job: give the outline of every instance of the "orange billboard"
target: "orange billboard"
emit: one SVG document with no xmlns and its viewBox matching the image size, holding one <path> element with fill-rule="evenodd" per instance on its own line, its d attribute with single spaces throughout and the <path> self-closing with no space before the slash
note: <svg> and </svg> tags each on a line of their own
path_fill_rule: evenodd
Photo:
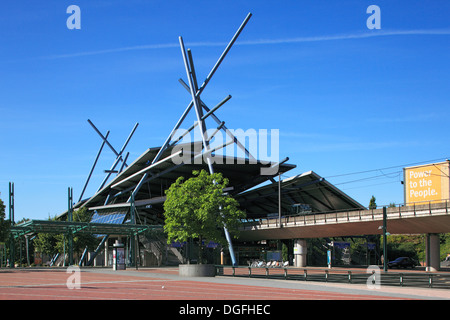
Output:
<svg viewBox="0 0 450 320">
<path fill-rule="evenodd" d="M 426 202 L 432 201 L 436 202 L 449 199 L 449 161 L 444 162 L 406 168 L 404 170 L 405 203 Z"/>
</svg>

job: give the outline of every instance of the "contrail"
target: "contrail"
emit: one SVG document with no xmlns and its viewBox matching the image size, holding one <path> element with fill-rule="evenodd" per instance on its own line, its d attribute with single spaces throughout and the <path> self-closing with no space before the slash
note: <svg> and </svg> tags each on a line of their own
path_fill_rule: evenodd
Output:
<svg viewBox="0 0 450 320">
<path fill-rule="evenodd" d="M 343 40 L 360 39 L 376 37 L 396 36 L 417 35 L 450 35 L 450 29 L 432 29 L 428 30 L 424 29 L 418 29 L 416 30 L 405 30 L 383 31 L 378 30 L 370 32 L 332 35 L 304 37 L 273 39 L 265 39 L 241 41 L 235 44 L 238 45 L 265 45 L 288 44 L 330 41 Z M 119 52 L 143 50 L 151 50 L 173 48 L 178 48 L 180 44 L 173 42 L 175 43 L 157 44 L 141 45 L 117 48 L 83 52 L 64 54 L 45 56 L 40 59 L 57 59 L 106 54 Z M 186 45 L 190 47 L 208 47 L 223 46 L 227 44 L 226 42 L 193 42 Z"/>
<path fill-rule="evenodd" d="M 125 47 L 110 49 L 99 50 L 65 54 L 53 55 L 42 57 L 40 58 L 45 59 L 49 59 L 70 58 L 75 57 L 95 55 L 111 53 L 130 51 L 145 50 L 159 49 L 176 48 L 180 47 L 178 43 L 167 43 L 165 44 L 157 44 L 141 45 Z M 205 47 L 222 46 L 228 44 L 224 42 L 195 42 L 188 45 L 191 47 Z"/>
<path fill-rule="evenodd" d="M 343 40 L 358 39 L 376 37 L 390 36 L 413 35 L 450 35 L 450 29 L 437 29 L 433 30 L 406 30 L 384 31 L 376 31 L 365 33 L 342 34 L 338 35 L 315 36 L 311 37 L 303 37 L 280 39 L 266 39 L 256 40 L 242 41 L 238 44 L 245 45 L 256 45 L 279 44 L 294 43 L 317 42 L 328 41 Z"/>
</svg>

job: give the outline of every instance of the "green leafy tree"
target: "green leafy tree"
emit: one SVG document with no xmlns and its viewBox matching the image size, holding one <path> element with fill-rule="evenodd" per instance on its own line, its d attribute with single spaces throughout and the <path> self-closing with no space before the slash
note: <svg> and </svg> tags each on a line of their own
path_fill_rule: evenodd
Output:
<svg viewBox="0 0 450 320">
<path fill-rule="evenodd" d="M 58 249 L 57 245 L 58 239 L 58 234 L 48 233 L 38 233 L 33 242 L 34 243 L 34 247 L 36 251 L 51 256 L 59 252 Z M 48 220 L 51 221 L 55 221 L 57 217 L 51 217 L 49 216 Z"/>
<path fill-rule="evenodd" d="M 34 240 L 35 247 L 37 251 L 47 254 L 51 256 L 57 253 L 62 253 L 68 250 L 68 239 L 67 235 L 62 234 L 58 234 L 40 233 Z M 89 234 L 74 234 L 73 241 L 73 250 L 80 255 L 87 246 L 90 250 L 94 249 L 98 241 L 93 235 Z M 90 222 L 90 214 L 87 209 L 84 207 L 73 212 L 73 221 L 78 222 Z M 49 220 L 57 220 L 54 218 L 49 218 Z"/>
<path fill-rule="evenodd" d="M 440 255 L 441 261 L 445 259 L 446 259 L 447 255 L 450 254 L 450 233 L 445 233 L 447 234 L 441 234 L 440 237 Z"/>
<path fill-rule="evenodd" d="M 39 252 L 52 256 L 58 252 L 57 243 L 58 239 L 56 234 L 46 233 L 39 233 L 34 240 L 34 246 L 36 251 Z"/>
<path fill-rule="evenodd" d="M 165 223 L 164 230 L 168 236 L 168 243 L 175 241 L 185 242 L 190 238 L 197 238 L 200 246 L 199 255 L 199 263 L 202 263 L 202 240 L 207 240 L 219 243 L 225 243 L 224 230 L 225 225 L 229 232 L 237 238 L 240 219 L 245 218 L 245 213 L 239 209 L 239 204 L 234 198 L 229 195 L 224 194 L 223 189 L 227 187 L 229 180 L 223 177 L 221 173 L 210 174 L 204 170 L 200 171 L 193 171 L 193 177 L 186 180 L 180 176 L 170 187 L 166 192 L 166 200 L 164 204 L 165 216 Z"/>
<path fill-rule="evenodd" d="M 73 236 L 73 249 L 76 254 L 77 252 L 79 257 L 87 246 L 89 250 L 93 250 L 98 243 L 98 239 L 91 234 L 87 234 L 75 233 Z M 86 206 L 81 208 L 73 212 L 73 222 L 89 222 L 91 217 L 91 213 L 87 210 Z M 55 236 L 56 240 L 56 248 L 59 252 L 63 252 L 65 246 L 67 253 L 68 243 L 68 236 L 61 234 Z"/>
<path fill-rule="evenodd" d="M 6 207 L 2 199 L 0 199 L 0 242 L 6 242 L 8 238 L 9 226 L 9 221 L 5 221 L 5 209 Z"/>
<path fill-rule="evenodd" d="M 377 208 L 376 199 L 372 194 L 372 196 L 369 203 L 369 209 L 375 209 Z"/>
</svg>

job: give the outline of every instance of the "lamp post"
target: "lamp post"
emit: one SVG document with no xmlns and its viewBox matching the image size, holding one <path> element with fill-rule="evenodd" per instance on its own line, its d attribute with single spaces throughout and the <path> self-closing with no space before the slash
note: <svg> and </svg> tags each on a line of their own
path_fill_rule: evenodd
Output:
<svg viewBox="0 0 450 320">
<path fill-rule="evenodd" d="M 386 218 L 387 214 L 386 211 L 386 207 L 383 207 L 383 255 L 384 259 L 383 264 L 384 271 L 386 272 L 388 271 L 387 264 L 387 231 Z"/>
<path fill-rule="evenodd" d="M 383 232 L 383 269 L 386 273 L 388 271 L 387 262 L 387 235 L 391 234 L 387 232 L 387 212 L 386 207 L 383 207 L 383 226 L 379 227 L 379 229 L 382 228 Z"/>
<path fill-rule="evenodd" d="M 282 227 L 281 220 L 281 212 L 282 208 L 281 203 L 281 174 L 279 171 L 278 176 L 278 213 L 279 225 L 280 229 Z"/>
<path fill-rule="evenodd" d="M 386 273 L 388 271 L 387 260 L 387 235 L 391 235 L 389 234 L 391 233 L 387 232 L 387 214 L 386 207 L 383 207 L 383 225 L 378 227 L 378 229 L 382 229 L 383 231 L 383 269 Z"/>
</svg>

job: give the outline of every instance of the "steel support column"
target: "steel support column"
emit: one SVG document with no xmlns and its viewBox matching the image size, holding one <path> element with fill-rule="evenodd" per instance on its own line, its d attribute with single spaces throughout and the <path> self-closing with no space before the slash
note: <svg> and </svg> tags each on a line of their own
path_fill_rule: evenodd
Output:
<svg viewBox="0 0 450 320">
<path fill-rule="evenodd" d="M 383 207 L 383 269 L 386 273 L 388 270 L 387 261 L 388 263 L 387 254 L 387 211 L 386 207 Z"/>
<path fill-rule="evenodd" d="M 206 159 L 210 174 L 214 174 L 214 170 L 212 166 L 209 149 L 209 142 L 206 137 L 206 127 L 202 119 L 203 115 L 202 109 L 200 108 L 199 101 L 199 93 L 201 92 L 194 87 L 195 82 L 192 80 L 196 78 L 193 66 L 189 67 L 183 42 L 182 37 L 179 37 L 179 40 L 181 48 L 186 71 L 189 82 L 190 90 L 192 98 L 195 108 L 197 120 L 199 124 L 198 126 L 202 137 L 203 146 L 206 151 L 203 153 L 206 153 Z M 226 226 L 224 226 L 224 231 L 228 246 L 232 262 L 232 265 L 237 265 L 233 248 L 231 238 L 228 231 Z M 189 51 L 190 60 L 192 61 L 192 57 Z M 196 95 L 195 90 L 197 93 Z"/>
<path fill-rule="evenodd" d="M 73 189 L 69 187 L 68 190 L 68 221 L 71 222 L 73 221 Z M 67 235 L 68 237 L 68 253 L 69 265 L 73 265 L 73 234 L 70 230 Z"/>
<path fill-rule="evenodd" d="M 9 215 L 10 225 L 12 226 L 15 224 L 14 219 L 14 183 L 10 182 L 9 183 Z M 10 247 L 10 253 L 9 264 L 10 268 L 14 268 L 15 266 L 15 248 L 14 237 L 11 232 L 10 235 L 9 241 Z"/>
<path fill-rule="evenodd" d="M 135 235 L 130 235 L 129 257 L 129 266 L 136 266 L 136 239 Z M 134 193 L 132 193 L 130 198 L 130 220 L 132 225 L 136 224 L 136 217 L 135 200 Z"/>
</svg>

